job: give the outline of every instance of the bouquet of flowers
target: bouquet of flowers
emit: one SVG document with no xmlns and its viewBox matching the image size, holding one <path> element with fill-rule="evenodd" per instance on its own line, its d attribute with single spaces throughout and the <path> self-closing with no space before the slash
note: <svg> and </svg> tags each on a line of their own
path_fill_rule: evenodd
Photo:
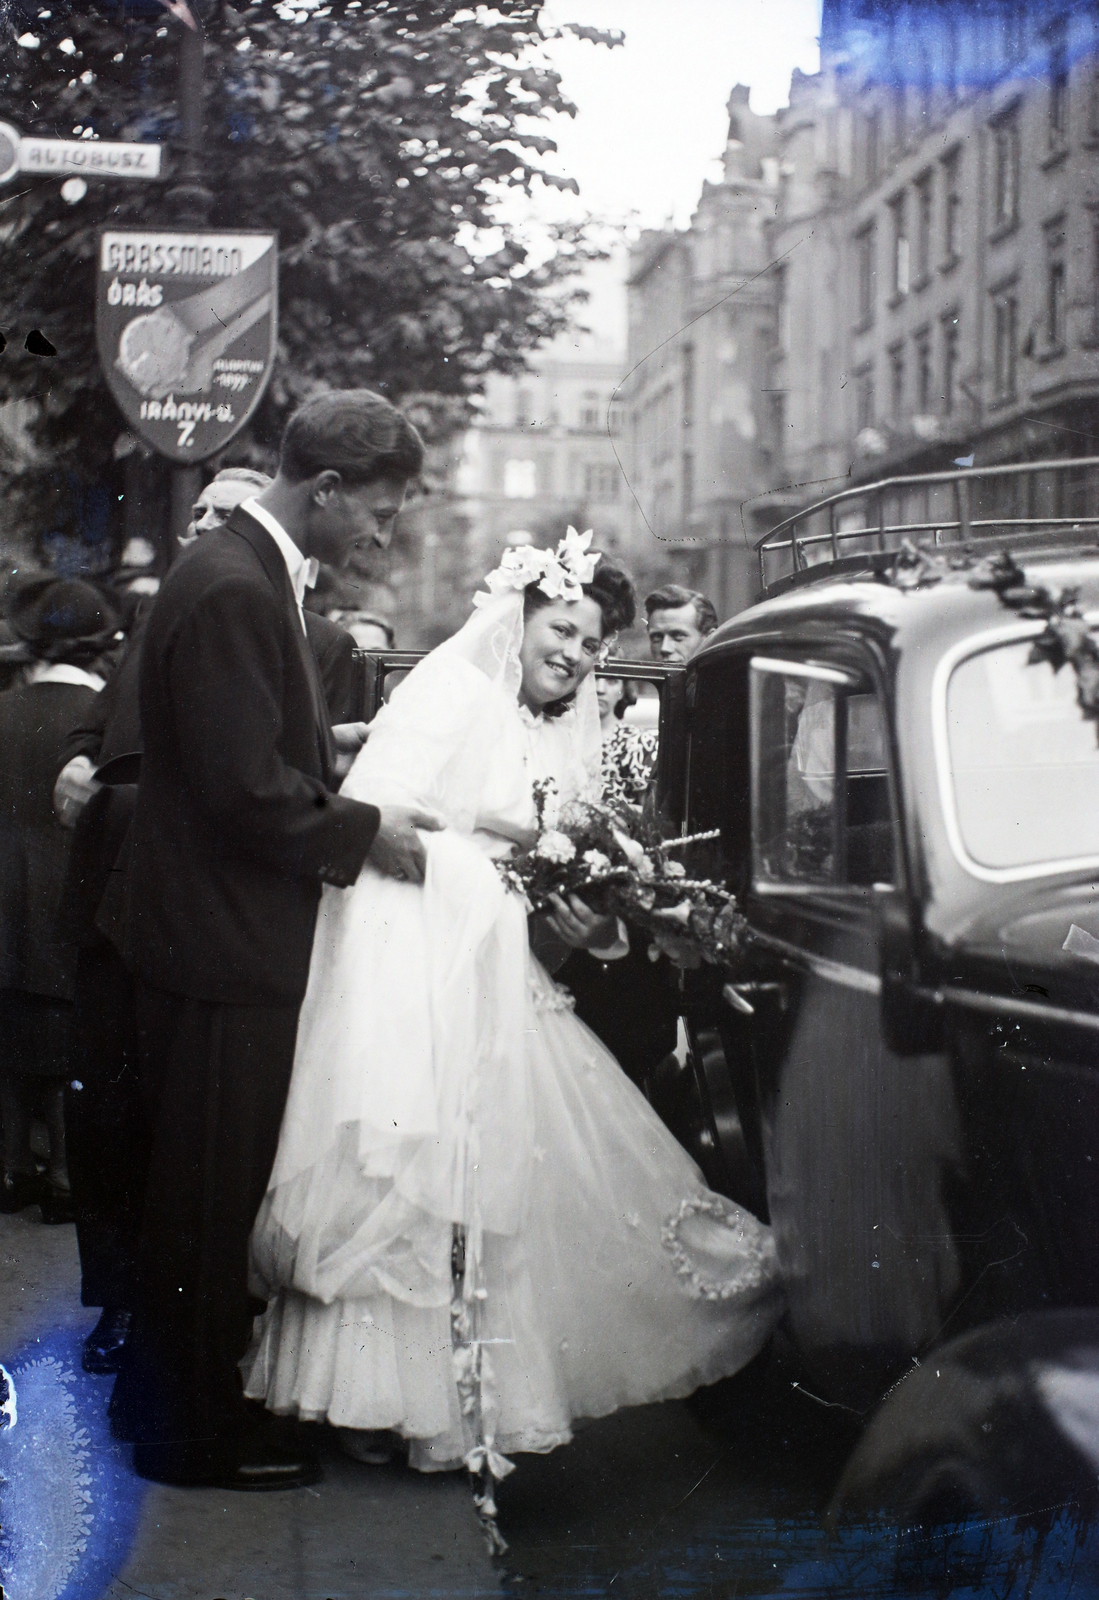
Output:
<svg viewBox="0 0 1099 1600">
<path fill-rule="evenodd" d="M 623 802 L 572 802 L 560 807 L 552 780 L 534 785 L 539 835 L 531 847 L 497 864 L 506 886 L 524 896 L 533 911 L 544 910 L 553 895 L 577 894 L 597 912 L 621 916 L 637 927 L 658 937 L 662 935 L 711 963 L 728 962 L 742 950 L 747 940 L 747 924 L 730 893 L 709 879 L 691 878 L 675 854 L 686 846 L 719 837 L 716 831 L 664 840 L 642 812 Z"/>
</svg>

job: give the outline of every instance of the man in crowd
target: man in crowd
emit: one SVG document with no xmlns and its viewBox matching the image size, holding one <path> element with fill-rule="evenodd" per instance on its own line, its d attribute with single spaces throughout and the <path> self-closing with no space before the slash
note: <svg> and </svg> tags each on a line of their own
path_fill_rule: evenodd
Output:
<svg viewBox="0 0 1099 1600">
<path fill-rule="evenodd" d="M 233 512 L 223 530 L 199 539 L 170 572 L 152 609 L 142 647 L 140 703 L 143 750 L 126 885 L 125 958 L 136 975 L 141 1066 L 155 1112 L 133 1322 L 111 1408 L 114 1431 L 134 1440 L 137 1472 L 159 1481 L 246 1489 L 291 1487 L 315 1479 L 316 1467 L 247 1414 L 237 1367 L 248 1341 L 254 1304 L 247 1293 L 248 1237 L 276 1151 L 322 883 L 351 885 L 368 856 L 379 870 L 416 880 L 423 874 L 423 847 L 415 829 L 439 826 L 421 812 L 366 804 L 336 795 L 336 749 L 360 747 L 362 725 L 333 729 L 307 635 L 301 600 L 315 561 L 342 567 L 357 544 L 387 545 L 409 481 L 422 468 L 423 444 L 406 419 L 377 394 L 357 390 L 316 395 L 286 425 L 276 480 Z"/>
<path fill-rule="evenodd" d="M 361 650 L 376 653 L 394 649 L 396 636 L 392 623 L 379 613 L 363 610 L 329 612 L 331 620 L 337 623 L 351 635 Z"/>
<path fill-rule="evenodd" d="M 645 601 L 650 652 L 654 660 L 672 665 L 686 663 L 718 625 L 717 613 L 711 601 L 703 593 L 674 584 L 668 584 L 651 593 Z"/>
</svg>

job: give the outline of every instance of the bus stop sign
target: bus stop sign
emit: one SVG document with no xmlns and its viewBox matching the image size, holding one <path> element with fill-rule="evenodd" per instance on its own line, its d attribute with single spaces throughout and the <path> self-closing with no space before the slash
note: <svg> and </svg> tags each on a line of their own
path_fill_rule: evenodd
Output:
<svg viewBox="0 0 1099 1600">
<path fill-rule="evenodd" d="M 221 451 L 249 420 L 265 390 L 274 363 L 277 327 L 277 235 L 272 232 L 171 231 L 150 229 L 103 229 L 99 236 L 96 300 L 97 345 L 105 380 L 133 432 L 157 453 L 177 463 L 198 463 Z"/>
</svg>

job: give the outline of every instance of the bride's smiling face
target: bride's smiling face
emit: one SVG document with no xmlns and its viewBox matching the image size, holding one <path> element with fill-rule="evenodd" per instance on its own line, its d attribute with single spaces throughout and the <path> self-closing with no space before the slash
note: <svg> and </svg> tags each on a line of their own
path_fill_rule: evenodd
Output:
<svg viewBox="0 0 1099 1600">
<path fill-rule="evenodd" d="M 576 601 L 553 601 L 529 613 L 525 618 L 520 660 L 522 671 L 520 700 L 535 711 L 574 692 L 596 664 L 603 642 L 603 614 L 596 601 L 585 596 Z"/>
</svg>

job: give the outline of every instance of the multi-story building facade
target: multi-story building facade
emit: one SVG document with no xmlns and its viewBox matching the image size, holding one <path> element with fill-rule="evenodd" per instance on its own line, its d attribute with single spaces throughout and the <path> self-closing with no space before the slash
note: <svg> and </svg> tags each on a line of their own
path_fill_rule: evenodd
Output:
<svg viewBox="0 0 1099 1600">
<path fill-rule="evenodd" d="M 839 486 L 840 479 L 925 471 L 974 457 L 975 463 L 1099 453 L 1099 9 L 1069 8 L 1052 0 L 973 5 L 877 5 L 871 27 L 859 0 L 825 4 L 821 74 L 794 80 L 789 108 L 777 117 L 782 177 L 777 218 L 770 228 L 777 335 L 770 371 L 773 495 L 756 510 L 759 520 Z"/>
<path fill-rule="evenodd" d="M 930 470 L 953 463 L 1099 454 L 1099 4 L 1073 7 L 1064 0 L 924 0 L 824 0 L 819 75 L 793 75 L 789 106 L 772 118 L 751 118 L 745 90 L 734 94 L 724 183 L 707 187 L 688 231 L 644 236 L 636 251 L 630 286 L 630 367 L 647 348 L 655 353 L 630 382 L 629 468 L 646 521 L 685 552 L 695 580 L 707 583 L 727 613 L 749 598 L 755 574 L 743 546 L 787 513 L 856 479 Z M 649 406 L 660 419 L 645 429 Z"/>
<path fill-rule="evenodd" d="M 741 608 L 751 596 L 751 567 L 741 509 L 767 486 L 766 460 L 759 448 L 765 405 L 762 393 L 773 337 L 773 287 L 767 275 L 766 226 L 777 200 L 779 175 L 773 119 L 751 113 L 745 86 L 736 86 L 729 102 L 730 119 L 722 182 L 706 184 L 689 229 L 645 232 L 631 253 L 628 293 L 630 377 L 624 387 L 630 503 L 630 548 L 635 564 L 651 576 L 672 576 L 709 591 L 722 615 Z"/>
</svg>

